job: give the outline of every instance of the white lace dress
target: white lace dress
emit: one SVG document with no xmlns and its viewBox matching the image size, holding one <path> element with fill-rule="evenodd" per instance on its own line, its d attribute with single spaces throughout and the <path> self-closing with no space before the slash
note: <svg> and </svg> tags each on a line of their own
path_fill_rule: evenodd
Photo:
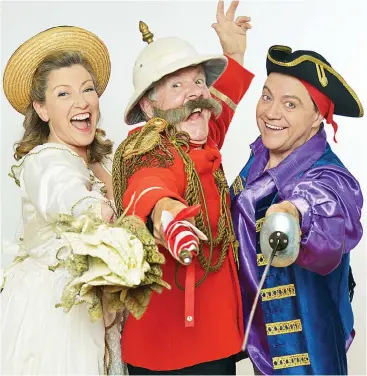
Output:
<svg viewBox="0 0 367 376">
<path fill-rule="evenodd" d="M 106 315 L 105 319 L 92 323 L 84 304 L 76 305 L 66 314 L 62 308 L 54 308 L 60 301 L 62 291 L 68 279 L 68 273 L 61 267 L 52 272 L 48 267 L 57 264 L 56 253 L 66 242 L 62 235 L 54 231 L 55 217 L 61 213 L 77 216 L 88 210 L 100 216 L 102 202 L 109 202 L 104 194 L 104 184 L 97 180 L 82 158 L 64 145 L 48 143 L 35 148 L 12 168 L 13 176 L 20 187 L 22 200 L 22 212 L 24 231 L 20 245 L 20 256 L 27 256 L 24 260 L 7 268 L 4 288 L 1 294 L 1 375 L 100 375 L 106 373 L 105 354 L 108 353 L 109 374 L 127 374 L 125 366 L 121 363 L 120 340 L 122 317 L 116 320 Z M 106 158 L 103 164 L 107 171 L 111 172 L 111 160 Z"/>
</svg>

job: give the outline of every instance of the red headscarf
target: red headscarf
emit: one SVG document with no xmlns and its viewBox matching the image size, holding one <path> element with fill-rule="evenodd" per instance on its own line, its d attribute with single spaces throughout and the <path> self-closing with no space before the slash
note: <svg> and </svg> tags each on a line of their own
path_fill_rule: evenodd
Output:
<svg viewBox="0 0 367 376">
<path fill-rule="evenodd" d="M 333 120 L 334 108 L 334 103 L 324 94 L 315 87 L 309 83 L 301 79 L 300 80 L 307 90 L 309 94 L 314 101 L 320 113 L 325 119 L 327 124 L 332 124 L 334 131 L 334 142 L 336 142 L 336 134 L 338 127 L 337 123 Z"/>
</svg>

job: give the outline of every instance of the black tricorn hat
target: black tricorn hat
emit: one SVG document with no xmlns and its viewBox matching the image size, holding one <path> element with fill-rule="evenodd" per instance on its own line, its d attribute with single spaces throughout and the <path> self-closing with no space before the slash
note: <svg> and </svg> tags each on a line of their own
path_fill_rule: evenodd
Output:
<svg viewBox="0 0 367 376">
<path fill-rule="evenodd" d="M 274 72 L 286 74 L 308 82 L 328 97 L 335 104 L 334 114 L 349 117 L 362 117 L 364 113 L 363 107 L 359 99 L 356 94 L 339 73 L 335 71 L 324 57 L 315 52 L 306 50 L 300 50 L 292 52 L 292 49 L 286 46 L 278 45 L 270 47 L 267 57 L 266 66 L 268 75 Z"/>
</svg>

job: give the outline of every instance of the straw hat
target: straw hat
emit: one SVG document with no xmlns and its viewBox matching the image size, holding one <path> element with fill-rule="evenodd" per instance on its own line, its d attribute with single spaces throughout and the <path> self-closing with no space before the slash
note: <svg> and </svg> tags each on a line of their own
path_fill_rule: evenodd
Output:
<svg viewBox="0 0 367 376">
<path fill-rule="evenodd" d="M 108 51 L 104 43 L 94 34 L 82 28 L 71 26 L 58 26 L 44 31 L 34 36 L 22 44 L 11 56 L 5 69 L 3 80 L 3 86 L 5 94 L 11 105 L 20 113 L 25 114 L 27 108 L 30 103 L 30 92 L 34 73 L 44 58 L 51 53 L 62 51 L 79 51 L 90 64 L 96 77 L 99 97 L 104 91 L 110 78 L 111 65 Z"/>
<path fill-rule="evenodd" d="M 226 68 L 228 62 L 226 57 L 222 55 L 199 55 L 192 45 L 181 39 L 172 37 L 159 39 L 153 42 L 153 35 L 149 30 L 145 23 L 140 22 L 139 27 L 143 37 L 143 41 L 149 42 L 147 46 L 143 49 L 139 55 L 135 63 L 133 73 L 133 83 L 135 91 L 130 99 L 125 112 L 125 122 L 130 125 L 139 123 L 145 121 L 145 117 L 141 110 L 138 102 L 151 87 L 165 76 L 184 68 L 201 64 L 206 74 L 206 83 L 209 88 L 222 74 Z"/>
</svg>

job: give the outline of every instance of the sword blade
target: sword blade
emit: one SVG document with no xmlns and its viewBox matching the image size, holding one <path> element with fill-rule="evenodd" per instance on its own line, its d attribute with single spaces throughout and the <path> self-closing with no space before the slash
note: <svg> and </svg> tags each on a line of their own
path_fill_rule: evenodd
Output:
<svg viewBox="0 0 367 376">
<path fill-rule="evenodd" d="M 242 347 L 243 352 L 246 348 L 250 331 L 252 322 L 253 320 L 257 305 L 261 292 L 264 283 L 270 268 L 271 264 L 276 253 L 281 240 L 277 239 L 277 242 L 271 254 L 268 262 L 265 269 L 259 284 L 258 288 L 252 308 L 250 313 L 249 320 L 247 324 L 245 334 L 244 341 Z"/>
</svg>

